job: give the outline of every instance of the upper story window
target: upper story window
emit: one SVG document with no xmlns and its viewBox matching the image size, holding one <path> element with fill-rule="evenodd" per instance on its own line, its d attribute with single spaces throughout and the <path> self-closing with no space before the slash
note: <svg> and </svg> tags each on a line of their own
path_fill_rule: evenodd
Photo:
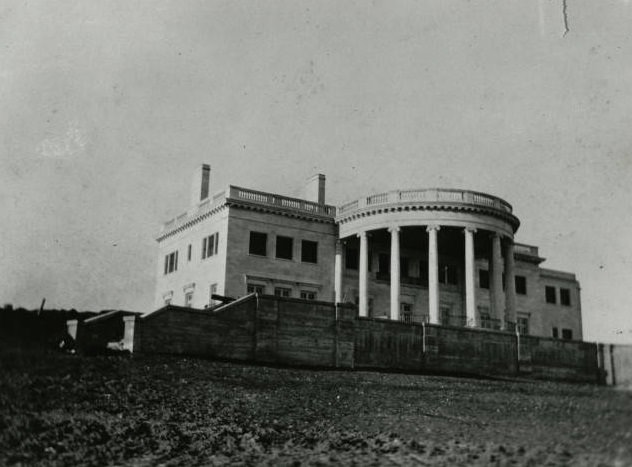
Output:
<svg viewBox="0 0 632 467">
<path fill-rule="evenodd" d="M 191 291 L 185 293 L 185 307 L 192 307 L 193 297 L 193 292 Z"/>
<path fill-rule="evenodd" d="M 573 333 L 571 329 L 562 329 L 562 339 L 568 340 L 572 340 L 573 338 Z"/>
<path fill-rule="evenodd" d="M 177 270 L 178 256 L 178 252 L 176 249 L 176 251 L 169 254 L 165 256 L 164 270 L 164 274 L 167 274 L 173 272 Z"/>
<path fill-rule="evenodd" d="M 259 232 L 252 231 L 250 232 L 249 249 L 249 254 L 263 256 L 267 256 L 267 234 Z"/>
<path fill-rule="evenodd" d="M 545 289 L 545 297 L 546 303 L 550 303 L 553 304 L 557 303 L 556 296 L 556 288 L 552 286 L 546 286 Z"/>
<path fill-rule="evenodd" d="M 280 236 L 276 236 L 276 258 L 282 259 L 293 260 L 293 239 L 290 237 Z"/>
<path fill-rule="evenodd" d="M 404 322 L 405 323 L 412 323 L 413 321 L 413 307 L 411 303 L 402 302 L 401 304 L 400 302 L 400 321 Z"/>
<path fill-rule="evenodd" d="M 445 284 L 456 285 L 458 284 L 457 269 L 455 265 L 440 264 L 438 273 L 439 277 L 439 283 Z"/>
<path fill-rule="evenodd" d="M 524 276 L 516 275 L 514 279 L 515 279 L 515 290 L 517 294 L 526 295 L 527 293 L 527 284 L 526 277 Z"/>
<path fill-rule="evenodd" d="M 485 289 L 489 289 L 490 285 L 489 276 L 489 270 L 479 269 L 479 287 Z"/>
<path fill-rule="evenodd" d="M 516 323 L 518 331 L 520 335 L 528 335 L 529 333 L 529 317 L 527 316 L 518 316 L 517 319 L 517 323 Z"/>
<path fill-rule="evenodd" d="M 208 236 L 203 239 L 202 248 L 202 259 L 204 259 L 217 254 L 218 250 L 219 239 L 219 235 L 217 232 L 212 235 Z"/>
<path fill-rule="evenodd" d="M 187 260 L 190 261 L 191 261 L 192 253 L 192 245 L 190 244 L 188 245 L 187 256 Z"/>
<path fill-rule="evenodd" d="M 346 269 L 350 269 L 357 270 L 359 261 L 358 250 L 354 248 L 345 248 L 345 265 Z"/>
<path fill-rule="evenodd" d="M 561 305 L 567 306 L 571 306 L 571 304 L 570 289 L 564 288 L 560 288 L 560 301 Z"/>
<path fill-rule="evenodd" d="M 318 253 L 318 243 L 313 241 L 306 240 L 302 240 L 301 245 L 301 261 L 311 263 L 317 263 Z"/>
<path fill-rule="evenodd" d="M 559 336 L 558 328 L 557 327 L 553 327 L 552 330 L 552 337 L 554 338 L 558 338 Z"/>
</svg>

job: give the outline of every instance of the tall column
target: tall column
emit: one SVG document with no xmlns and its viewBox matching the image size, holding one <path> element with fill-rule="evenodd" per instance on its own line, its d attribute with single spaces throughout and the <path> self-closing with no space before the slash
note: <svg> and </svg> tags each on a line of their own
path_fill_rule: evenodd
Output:
<svg viewBox="0 0 632 467">
<path fill-rule="evenodd" d="M 515 326 L 517 321 L 516 312 L 515 276 L 514 263 L 514 244 L 513 239 L 507 238 L 505 245 L 505 279 L 506 283 L 505 298 L 505 318 L 506 330 L 513 331 L 510 327 Z"/>
<path fill-rule="evenodd" d="M 335 302 L 336 304 L 341 303 L 342 299 L 342 242 L 337 239 L 335 249 L 334 276 Z"/>
<path fill-rule="evenodd" d="M 360 237 L 360 247 L 359 270 L 359 316 L 368 317 L 368 245 L 367 232 L 364 231 L 357 235 Z"/>
<path fill-rule="evenodd" d="M 492 233 L 492 252 L 489 265 L 491 304 L 491 317 L 500 320 L 501 329 L 504 329 L 504 299 L 502 289 L 502 264 L 501 241 L 499 233 Z"/>
<path fill-rule="evenodd" d="M 467 227 L 464 231 L 465 235 L 465 278 L 466 300 L 466 320 L 467 326 L 473 327 L 477 326 L 476 319 L 475 278 L 475 268 L 474 245 L 474 235 L 476 229 Z"/>
<path fill-rule="evenodd" d="M 391 244 L 390 267 L 390 320 L 399 320 L 400 294 L 400 246 L 399 237 L 400 227 L 393 227 L 388 230 L 391 232 Z"/>
<path fill-rule="evenodd" d="M 439 293 L 438 270 L 438 258 L 437 235 L 440 228 L 438 225 L 429 225 L 426 230 L 428 234 L 428 279 L 429 307 L 429 321 L 433 324 L 439 324 Z"/>
</svg>

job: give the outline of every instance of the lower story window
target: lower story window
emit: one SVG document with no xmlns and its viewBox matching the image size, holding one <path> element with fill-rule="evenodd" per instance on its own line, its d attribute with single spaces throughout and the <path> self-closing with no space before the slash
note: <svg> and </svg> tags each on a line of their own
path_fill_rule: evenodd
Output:
<svg viewBox="0 0 632 467">
<path fill-rule="evenodd" d="M 573 333 L 571 329 L 562 329 L 562 339 L 568 340 L 572 340 L 573 338 Z"/>
<path fill-rule="evenodd" d="M 190 307 L 192 306 L 193 298 L 193 292 L 189 292 L 185 293 L 185 305 L 186 307 Z"/>
<path fill-rule="evenodd" d="M 412 323 L 413 321 L 412 304 L 408 303 L 401 303 L 400 306 L 400 321 L 404 322 L 405 323 Z"/>
<path fill-rule="evenodd" d="M 517 319 L 517 328 L 520 335 L 528 335 L 529 333 L 529 317 L 527 316 L 518 316 Z"/>
<path fill-rule="evenodd" d="M 555 338 L 559 338 L 559 334 L 558 329 L 557 327 L 553 327 L 552 330 L 552 337 Z"/>
<path fill-rule="evenodd" d="M 265 286 L 257 284 L 247 284 L 247 293 L 250 294 L 254 293 L 261 294 L 259 295 L 264 294 L 265 290 Z"/>
<path fill-rule="evenodd" d="M 310 300 L 316 300 L 316 292 L 303 290 L 300 293 L 300 297 L 301 299 Z"/>
<path fill-rule="evenodd" d="M 291 290 L 290 288 L 280 287 L 275 287 L 274 292 L 274 296 L 284 297 L 286 298 L 291 296 Z"/>
</svg>

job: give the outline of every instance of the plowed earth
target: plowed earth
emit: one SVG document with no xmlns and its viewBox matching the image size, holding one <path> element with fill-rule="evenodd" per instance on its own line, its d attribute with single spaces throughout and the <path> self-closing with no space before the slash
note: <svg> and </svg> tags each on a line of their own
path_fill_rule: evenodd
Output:
<svg viewBox="0 0 632 467">
<path fill-rule="evenodd" d="M 0 349 L 0 464 L 5 465 L 256 465 L 533 465 L 632 465 L 632 394 L 603 387 L 555 383 L 482 380 L 451 377 L 356 372 L 285 369 L 164 356 L 88 357 L 5 348 Z"/>
</svg>

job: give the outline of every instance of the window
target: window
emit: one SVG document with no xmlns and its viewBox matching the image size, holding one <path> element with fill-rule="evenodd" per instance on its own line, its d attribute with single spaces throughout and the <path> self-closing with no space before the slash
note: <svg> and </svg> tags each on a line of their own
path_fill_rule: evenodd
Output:
<svg viewBox="0 0 632 467">
<path fill-rule="evenodd" d="M 202 248 L 202 259 L 204 259 L 212 256 L 218 252 L 218 245 L 219 241 L 218 237 L 219 233 L 215 233 L 212 235 L 208 236 L 203 239 Z"/>
<path fill-rule="evenodd" d="M 310 300 L 316 300 L 316 292 L 311 291 L 301 290 L 300 293 L 300 297 L 301 299 Z"/>
<path fill-rule="evenodd" d="M 571 340 L 573 339 L 573 335 L 572 330 L 568 329 L 562 329 L 562 338 L 566 340 Z"/>
<path fill-rule="evenodd" d="M 190 292 L 186 292 L 185 295 L 185 306 L 188 307 L 192 307 L 193 296 L 193 292 L 192 291 Z"/>
<path fill-rule="evenodd" d="M 263 256 L 267 256 L 267 234 L 265 233 L 250 231 L 249 248 L 249 254 Z"/>
<path fill-rule="evenodd" d="M 301 245 L 301 261 L 309 263 L 317 263 L 318 249 L 318 243 L 313 241 L 306 240 L 302 240 Z"/>
<path fill-rule="evenodd" d="M 556 291 L 555 287 L 550 286 L 546 286 L 545 289 L 545 295 L 546 303 L 556 304 Z"/>
<path fill-rule="evenodd" d="M 192 245 L 190 244 L 188 245 L 187 260 L 190 261 L 191 261 L 192 251 Z"/>
<path fill-rule="evenodd" d="M 406 257 L 401 257 L 400 260 L 400 276 L 403 278 L 408 278 L 409 276 L 409 259 Z"/>
<path fill-rule="evenodd" d="M 359 258 L 358 250 L 353 248 L 345 248 L 345 265 L 346 269 L 358 270 Z"/>
<path fill-rule="evenodd" d="M 401 303 L 400 306 L 400 321 L 404 322 L 405 323 L 413 323 L 412 304 L 408 303 Z"/>
<path fill-rule="evenodd" d="M 449 265 L 443 264 L 439 266 L 439 283 L 445 284 L 456 285 L 458 284 L 457 273 L 457 268 L 453 265 Z"/>
<path fill-rule="evenodd" d="M 553 327 L 552 330 L 552 337 L 554 338 L 558 338 L 559 336 L 558 329 L 557 327 Z"/>
<path fill-rule="evenodd" d="M 290 237 L 280 236 L 276 236 L 276 258 L 283 259 L 292 260 L 293 256 L 293 239 Z"/>
<path fill-rule="evenodd" d="M 485 289 L 489 289 L 489 271 L 487 270 L 479 269 L 479 287 Z"/>
<path fill-rule="evenodd" d="M 274 290 L 274 295 L 280 297 L 284 297 L 286 298 L 291 296 L 291 289 L 289 288 L 279 287 L 275 287 Z"/>
<path fill-rule="evenodd" d="M 165 256 L 164 270 L 164 274 L 167 274 L 173 272 L 177 270 L 178 256 L 178 252 L 176 249 L 176 251 L 169 254 Z"/>
<path fill-rule="evenodd" d="M 570 289 L 564 288 L 560 288 L 560 301 L 561 305 L 567 306 L 571 306 Z"/>
<path fill-rule="evenodd" d="M 516 275 L 514 279 L 515 279 L 515 290 L 517 294 L 526 295 L 527 293 L 527 288 L 526 277 L 524 276 Z"/>
<path fill-rule="evenodd" d="M 481 327 L 487 329 L 491 329 L 493 328 L 493 324 L 491 319 L 489 307 L 485 306 L 478 306 L 479 317 L 480 319 Z"/>
<path fill-rule="evenodd" d="M 217 301 L 213 299 L 213 295 L 216 294 L 217 294 L 218 284 L 216 283 L 214 283 L 210 285 L 209 292 L 209 304 L 210 306 L 214 306 L 217 302 Z"/>
<path fill-rule="evenodd" d="M 256 284 L 247 284 L 247 293 L 250 294 L 254 293 L 259 294 L 264 294 L 265 290 L 265 286 Z"/>
<path fill-rule="evenodd" d="M 518 316 L 517 319 L 517 328 L 520 335 L 528 335 L 529 333 L 529 317 L 527 316 Z"/>
</svg>

